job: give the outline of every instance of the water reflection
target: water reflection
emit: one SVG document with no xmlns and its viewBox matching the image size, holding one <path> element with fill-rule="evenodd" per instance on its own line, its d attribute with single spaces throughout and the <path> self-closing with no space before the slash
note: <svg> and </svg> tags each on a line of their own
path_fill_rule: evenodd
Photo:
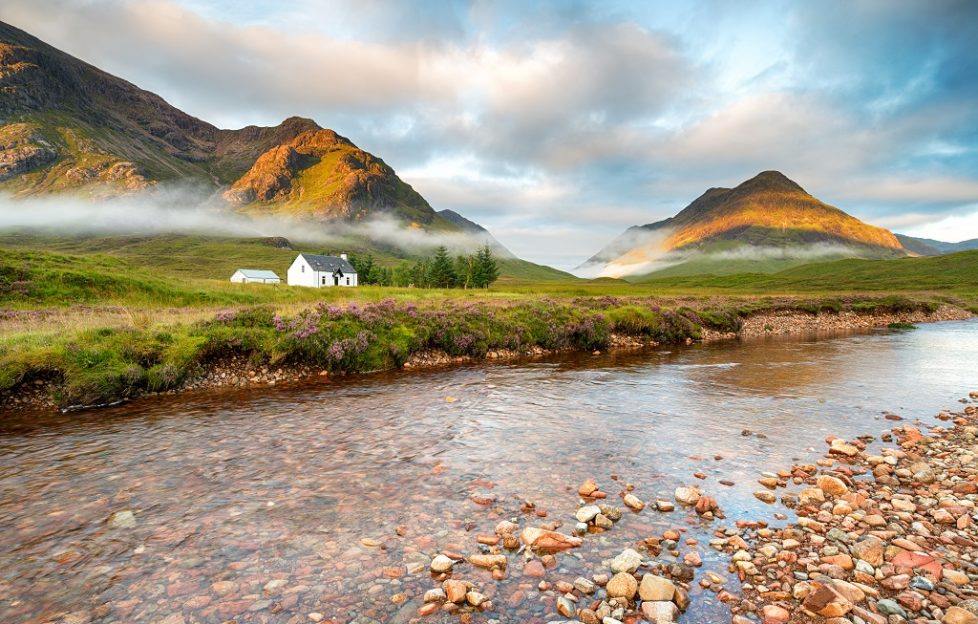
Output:
<svg viewBox="0 0 978 624">
<path fill-rule="evenodd" d="M 614 494 L 613 474 L 636 484 L 641 497 L 667 496 L 696 471 L 708 475 L 702 486 L 718 498 L 730 521 L 768 511 L 752 497 L 758 472 L 784 467 L 795 457 L 813 458 L 808 447 L 821 449 L 827 433 L 847 436 L 883 430 L 882 411 L 895 411 L 908 418 L 927 418 L 978 385 L 972 363 L 978 353 L 978 323 L 928 325 L 917 331 L 802 340 L 773 339 L 634 354 L 565 357 L 549 361 L 365 377 L 270 391 L 228 392 L 147 400 L 107 410 L 63 416 L 20 415 L 0 425 L 0 621 L 161 621 L 182 616 L 184 622 L 301 622 L 312 612 L 340 622 L 408 621 L 432 582 L 411 567 L 442 548 L 473 552 L 475 534 L 490 532 L 498 520 L 518 514 L 521 501 L 532 500 L 552 518 L 570 519 L 578 482 L 591 475 Z M 713 527 L 683 513 L 645 513 L 626 517 L 612 532 L 590 538 L 578 552 L 564 556 L 551 581 L 601 571 L 600 560 L 653 533 L 678 525 L 706 543 Z M 509 578 L 496 584 L 483 572 L 465 571 L 497 604 L 490 616 L 533 623 L 554 620 L 553 597 L 539 593 L 514 556 Z M 723 606 L 697 588 L 685 622 L 721 621 L 726 615 Z M 136 513 L 135 528 L 113 528 L 105 520 L 124 508 Z M 701 546 L 707 568 L 722 570 L 724 562 Z M 471 502 L 471 494 L 497 498 L 490 509 Z M 384 550 L 362 545 L 362 537 L 384 542 Z M 285 586 L 264 589 L 275 578 Z"/>
</svg>

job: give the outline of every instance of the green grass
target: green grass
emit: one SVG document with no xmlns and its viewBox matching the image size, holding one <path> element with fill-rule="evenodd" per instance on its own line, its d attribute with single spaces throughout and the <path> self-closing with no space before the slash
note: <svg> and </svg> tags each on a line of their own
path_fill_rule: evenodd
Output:
<svg viewBox="0 0 978 624">
<path fill-rule="evenodd" d="M 978 250 L 933 257 L 872 260 L 868 259 L 847 259 L 806 264 L 770 274 L 705 275 L 661 277 L 652 276 L 642 281 L 643 285 L 674 290 L 709 290 L 717 292 L 758 292 L 773 293 L 794 292 L 939 291 L 969 295 L 978 295 Z"/>
<path fill-rule="evenodd" d="M 97 327 L 53 334 L 20 333 L 0 338 L 0 393 L 13 391 L 21 384 L 39 380 L 52 381 L 56 400 L 61 406 L 104 404 L 147 392 L 174 389 L 212 364 L 232 357 L 245 358 L 256 365 L 304 365 L 335 372 L 361 372 L 397 368 L 417 352 L 438 351 L 453 356 L 483 357 L 491 351 L 531 352 L 536 349 L 588 351 L 610 347 L 613 333 L 663 343 L 679 343 L 700 338 L 704 330 L 738 331 L 743 314 L 786 307 L 820 306 L 819 301 L 729 300 L 723 304 L 705 301 L 666 305 L 648 298 L 533 298 L 503 300 L 473 305 L 460 297 L 421 301 L 387 299 L 341 306 L 321 302 L 284 315 L 268 305 L 240 307 L 193 321 L 172 324 L 150 323 L 141 327 Z M 850 309 L 872 310 L 872 301 L 859 299 L 841 305 Z M 930 309 L 930 303 L 908 299 L 898 304 L 905 309 Z M 899 302 L 884 299 L 874 305 L 893 309 Z"/>
<path fill-rule="evenodd" d="M 566 280 L 560 272 L 524 262 L 502 261 L 505 277 L 488 290 L 387 288 L 315 289 L 228 283 L 227 278 L 237 267 L 272 268 L 281 274 L 297 252 L 269 246 L 260 241 L 186 236 L 45 237 L 20 233 L 0 235 L 0 307 L 9 312 L 0 321 L 0 394 L 36 379 L 52 380 L 60 405 L 103 403 L 146 392 L 175 388 L 217 360 L 235 355 L 262 364 L 307 364 L 335 371 L 366 371 L 398 367 L 413 353 L 432 349 L 477 357 L 495 349 L 600 349 L 608 346 L 612 332 L 667 343 L 699 338 L 704 329 L 735 333 L 746 315 L 779 310 L 797 310 L 811 313 L 932 311 L 944 302 L 978 310 L 978 250 L 931 258 L 888 260 L 847 260 L 808 265 L 770 274 L 670 277 L 633 285 L 619 280 Z M 380 254 L 388 262 L 398 258 Z"/>
<path fill-rule="evenodd" d="M 299 251 L 272 246 L 267 239 L 239 239 L 182 235 L 122 236 L 58 235 L 19 231 L 0 233 L 0 270 L 8 274 L 21 274 L 17 281 L 30 283 L 29 291 L 0 289 L 0 303 L 17 307 L 69 305 L 73 302 L 177 306 L 321 300 L 325 298 L 352 297 L 374 298 L 376 289 L 364 288 L 342 292 L 312 289 L 230 284 L 227 279 L 237 268 L 269 268 L 285 279 L 287 269 Z M 577 278 L 562 271 L 516 259 L 500 259 L 501 284 L 517 284 L 529 282 L 577 282 Z M 333 248 L 296 244 L 299 250 L 314 253 L 348 251 L 354 254 L 372 254 L 379 263 L 391 265 L 408 260 L 392 250 L 352 238 Z M 100 290 L 98 282 L 114 282 L 107 290 Z M 400 289 L 418 293 L 417 289 Z M 91 272 L 90 281 L 83 277 Z"/>
</svg>

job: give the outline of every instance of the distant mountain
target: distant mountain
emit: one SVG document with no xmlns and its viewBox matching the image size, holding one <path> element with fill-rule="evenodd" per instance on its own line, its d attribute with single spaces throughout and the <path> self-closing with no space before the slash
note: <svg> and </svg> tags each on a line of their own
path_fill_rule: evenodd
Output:
<svg viewBox="0 0 978 624">
<path fill-rule="evenodd" d="M 765 171 L 733 188 L 711 188 L 672 218 L 645 225 L 631 227 L 578 268 L 584 272 L 615 277 L 647 273 L 670 266 L 684 264 L 695 272 L 700 270 L 690 262 L 713 259 L 701 268 L 710 270 L 737 269 L 770 270 L 816 258 L 853 256 L 864 257 L 890 257 L 907 254 L 899 241 L 889 230 L 869 225 L 835 207 L 825 204 L 805 191 L 801 186 L 777 171 Z"/>
<path fill-rule="evenodd" d="M 249 170 L 224 192 L 224 197 L 233 204 L 263 211 L 271 211 L 326 220 L 338 219 L 359 220 L 380 214 L 397 217 L 413 225 L 453 230 L 461 229 L 439 215 L 423 197 L 397 176 L 393 169 L 380 159 L 354 145 L 350 140 L 327 128 L 304 131 L 283 144 L 275 146 L 259 156 Z"/>
<path fill-rule="evenodd" d="M 250 126 L 236 130 L 224 130 L 184 113 L 156 95 L 75 58 L 10 25 L 0 22 L 0 190 L 20 197 L 64 191 L 99 197 L 139 191 L 161 182 L 189 183 L 212 191 L 230 188 L 225 195 L 238 210 L 282 213 L 306 218 L 359 220 L 380 213 L 426 229 L 458 231 L 458 227 L 435 212 L 427 202 L 380 159 L 356 147 L 351 141 L 305 118 L 292 117 L 273 127 Z"/>
<path fill-rule="evenodd" d="M 450 209 L 444 209 L 437 212 L 440 216 L 458 227 L 462 230 L 483 241 L 494 249 L 496 253 L 504 257 L 515 258 L 516 256 L 504 246 L 485 228 L 481 225 L 470 220 L 458 213 Z"/>
<path fill-rule="evenodd" d="M 925 256 L 935 256 L 969 250 L 978 249 L 978 239 L 974 239 L 963 241 L 956 243 L 951 243 L 930 239 L 913 237 L 901 234 L 896 234 L 897 238 L 908 251 L 916 255 Z"/>
</svg>

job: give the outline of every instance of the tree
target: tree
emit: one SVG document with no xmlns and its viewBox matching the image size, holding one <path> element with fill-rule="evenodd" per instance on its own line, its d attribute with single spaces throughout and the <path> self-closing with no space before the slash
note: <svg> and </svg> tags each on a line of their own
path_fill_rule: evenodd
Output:
<svg viewBox="0 0 978 624">
<path fill-rule="evenodd" d="M 490 245 L 486 245 L 478 250 L 473 261 L 473 275 L 472 282 L 474 287 L 488 288 L 494 282 L 499 278 L 499 268 L 492 251 Z"/>
<path fill-rule="evenodd" d="M 471 288 L 475 286 L 474 284 L 476 260 L 475 256 L 469 255 L 468 256 L 458 255 L 455 260 L 456 286 L 462 288 Z"/>
<path fill-rule="evenodd" d="M 455 286 L 457 278 L 452 261 L 448 255 L 447 249 L 443 246 L 439 246 L 436 250 L 434 256 L 431 261 L 428 271 L 428 281 L 430 287 L 441 288 L 450 288 Z"/>
<path fill-rule="evenodd" d="M 368 254 L 363 258 L 355 256 L 350 256 L 349 262 L 354 268 L 358 275 L 358 283 L 366 285 L 378 283 L 375 274 L 375 267 L 372 255 Z"/>
<path fill-rule="evenodd" d="M 415 287 L 426 288 L 430 286 L 430 282 L 429 278 L 430 272 L 429 266 L 430 262 L 427 258 L 422 258 L 415 263 L 411 270 L 411 282 Z"/>
<path fill-rule="evenodd" d="M 413 270 L 411 265 L 405 261 L 394 268 L 392 276 L 392 285 L 400 287 L 407 287 L 415 284 L 413 280 Z"/>
</svg>

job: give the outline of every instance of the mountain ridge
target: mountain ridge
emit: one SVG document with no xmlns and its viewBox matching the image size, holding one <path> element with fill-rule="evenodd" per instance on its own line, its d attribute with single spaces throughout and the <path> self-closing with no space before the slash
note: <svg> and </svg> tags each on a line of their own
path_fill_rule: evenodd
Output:
<svg viewBox="0 0 978 624">
<path fill-rule="evenodd" d="M 353 142 L 307 118 L 292 116 L 275 126 L 264 127 L 251 125 L 238 129 L 222 129 L 177 109 L 159 96 L 74 57 L 9 24 L 0 22 L 0 189 L 19 197 L 69 191 L 100 198 L 141 191 L 160 183 L 177 182 L 222 192 L 232 207 L 243 212 L 275 213 L 319 221 L 360 220 L 376 214 L 396 217 L 408 226 L 452 232 L 461 228 L 442 217 L 383 160 L 357 147 Z"/>
<path fill-rule="evenodd" d="M 785 258 L 804 247 L 819 246 L 826 249 L 849 247 L 863 255 L 887 257 L 906 253 L 896 236 L 887 230 L 867 224 L 837 208 L 820 201 L 782 173 L 771 170 L 764 171 L 732 188 L 714 187 L 707 190 L 674 216 L 644 225 L 632 226 L 577 268 L 582 269 L 613 265 L 627 275 L 629 266 L 640 272 L 644 265 L 666 258 L 674 262 L 696 253 L 714 252 L 721 249 L 729 253 L 739 245 L 742 252 L 760 248 L 781 250 Z"/>
</svg>

